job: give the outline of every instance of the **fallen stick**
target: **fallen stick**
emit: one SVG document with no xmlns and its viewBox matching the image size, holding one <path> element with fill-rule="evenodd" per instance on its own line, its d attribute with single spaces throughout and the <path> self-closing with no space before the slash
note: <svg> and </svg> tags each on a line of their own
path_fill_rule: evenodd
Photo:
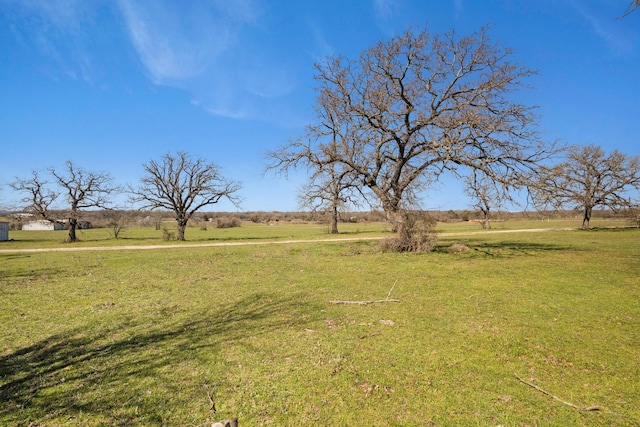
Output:
<svg viewBox="0 0 640 427">
<path fill-rule="evenodd" d="M 347 304 L 366 305 L 378 303 L 393 302 L 400 302 L 400 300 L 396 299 L 385 299 L 383 300 L 359 301 L 340 301 L 342 300 L 329 301 L 330 303 L 335 304 Z"/>
<path fill-rule="evenodd" d="M 534 384 L 524 380 L 516 374 L 514 374 L 517 379 L 521 382 L 533 388 L 554 399 L 558 401 L 575 409 L 583 411 L 597 411 L 601 409 L 598 406 L 580 407 L 572 403 L 566 401 L 554 395 L 538 386 Z"/>
<path fill-rule="evenodd" d="M 358 337 L 361 339 L 363 339 L 375 336 L 380 335 L 380 333 L 374 333 L 370 334 L 361 336 Z"/>
<path fill-rule="evenodd" d="M 391 294 L 394 288 L 397 283 L 398 280 L 396 278 L 396 280 L 390 289 L 387 295 L 386 300 L 389 300 Z"/>
<path fill-rule="evenodd" d="M 394 288 L 397 283 L 397 279 L 388 292 L 386 299 L 380 300 L 358 301 L 349 301 L 339 300 L 329 301 L 330 303 L 335 304 L 347 304 L 366 305 L 379 303 L 390 302 L 401 302 L 397 299 L 390 299 L 390 296 Z"/>
<path fill-rule="evenodd" d="M 217 413 L 217 410 L 215 406 L 215 403 L 207 386 L 205 386 L 205 387 L 207 391 L 207 396 L 210 402 L 211 406 L 210 405 L 210 410 L 213 411 L 214 414 Z"/>
</svg>

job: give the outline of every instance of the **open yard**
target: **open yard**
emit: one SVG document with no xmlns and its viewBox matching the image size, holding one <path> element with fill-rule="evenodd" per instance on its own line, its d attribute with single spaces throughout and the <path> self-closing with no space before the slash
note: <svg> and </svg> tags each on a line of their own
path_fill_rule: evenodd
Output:
<svg viewBox="0 0 640 427">
<path fill-rule="evenodd" d="M 163 242 L 156 230 L 127 230 L 121 239 L 110 239 L 106 230 L 83 230 L 80 244 L 61 244 L 65 232 L 11 232 L 12 241 L 0 245 L 0 425 L 35 426 L 210 426 L 213 421 L 237 417 L 241 426 L 471 425 L 488 426 L 640 426 L 640 229 L 561 230 L 536 232 L 457 234 L 479 230 L 478 224 L 443 225 L 437 251 L 427 254 L 382 253 L 376 240 L 321 241 L 331 237 L 318 225 L 243 226 L 237 229 L 213 230 L 187 229 L 187 242 Z M 383 224 L 348 224 L 340 237 L 358 239 L 385 235 Z M 498 230 L 550 227 L 559 229 L 580 224 L 507 221 L 493 225 Z M 70 248 L 165 245 L 151 250 L 68 250 Z M 222 242 L 247 242 L 251 245 L 217 246 L 186 246 Z M 18 252 L 24 249 L 58 247 L 66 251 Z M 335 301 L 386 301 L 365 305 L 331 303 Z M 287 244 L 254 244 L 286 240 L 306 240 Z M 469 247 L 464 251 L 447 250 L 455 243 Z"/>
</svg>

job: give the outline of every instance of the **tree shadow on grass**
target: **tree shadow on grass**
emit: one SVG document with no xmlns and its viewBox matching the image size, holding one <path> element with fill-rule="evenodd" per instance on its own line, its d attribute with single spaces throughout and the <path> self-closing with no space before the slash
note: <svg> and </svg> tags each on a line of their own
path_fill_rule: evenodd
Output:
<svg viewBox="0 0 640 427">
<path fill-rule="evenodd" d="M 575 250 L 576 248 L 570 246 L 548 243 L 541 243 L 517 241 L 503 241 L 497 242 L 475 241 L 472 240 L 463 242 L 471 251 L 494 257 L 506 257 L 522 255 L 533 255 L 540 252 Z M 442 243 L 436 247 L 436 252 L 452 252 L 449 248 L 453 245 L 449 243 L 444 244 Z"/>
<path fill-rule="evenodd" d="M 25 425 L 55 420 L 94 417 L 109 425 L 161 425 L 182 400 L 177 396 L 181 391 L 171 372 L 174 367 L 191 360 L 197 370 L 200 362 L 197 355 L 203 351 L 210 357 L 223 358 L 225 347 L 230 343 L 238 343 L 256 336 L 304 324 L 303 303 L 297 298 L 283 298 L 271 295 L 256 294 L 233 303 L 177 320 L 165 317 L 127 319 L 119 324 L 106 327 L 70 329 L 0 357 L 0 424 Z M 165 397 L 158 402 L 158 396 L 144 395 L 150 383 L 176 398 Z"/>
<path fill-rule="evenodd" d="M 594 232 L 636 232 L 640 227 L 639 227 L 631 225 L 629 226 L 607 227 L 592 227 L 587 230 L 581 230 L 579 231 Z"/>
<path fill-rule="evenodd" d="M 34 265 L 24 265 L 10 269 L 8 269 L 8 264 L 4 262 L 21 258 L 30 258 L 32 255 L 22 254 L 0 254 L 0 266 L 4 266 L 0 270 L 0 280 L 5 281 L 32 279 L 40 278 L 48 276 L 54 276 L 60 272 L 60 269 L 56 268 L 42 267 L 38 267 Z"/>
</svg>

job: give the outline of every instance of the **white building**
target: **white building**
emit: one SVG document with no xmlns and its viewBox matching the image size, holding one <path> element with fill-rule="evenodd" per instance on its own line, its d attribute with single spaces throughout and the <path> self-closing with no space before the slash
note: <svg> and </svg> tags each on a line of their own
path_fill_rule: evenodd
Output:
<svg viewBox="0 0 640 427">
<path fill-rule="evenodd" d="M 9 227 L 10 223 L 2 221 L 1 223 L 0 221 L 0 241 L 5 241 L 9 240 L 8 233 L 9 235 Z"/>
<path fill-rule="evenodd" d="M 64 230 L 67 228 L 62 224 L 46 220 L 39 220 L 35 221 L 31 221 L 26 223 L 22 225 L 22 230 L 29 231 L 34 231 L 39 230 L 37 231 L 50 230 Z"/>
</svg>

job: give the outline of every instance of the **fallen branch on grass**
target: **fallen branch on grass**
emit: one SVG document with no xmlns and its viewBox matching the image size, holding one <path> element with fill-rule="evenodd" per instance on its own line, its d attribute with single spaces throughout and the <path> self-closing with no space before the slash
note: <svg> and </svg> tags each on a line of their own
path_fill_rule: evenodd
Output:
<svg viewBox="0 0 640 427">
<path fill-rule="evenodd" d="M 397 299 L 390 299 L 390 296 L 394 288 L 397 283 L 397 279 L 393 285 L 390 289 L 388 293 L 386 298 L 382 300 L 357 301 L 349 301 L 339 300 L 329 301 L 330 303 L 335 304 L 347 304 L 366 305 L 379 303 L 392 302 L 401 302 Z"/>
<path fill-rule="evenodd" d="M 529 382 L 524 380 L 516 374 L 514 374 L 517 379 L 521 382 L 529 386 L 558 401 L 575 409 L 583 411 L 597 411 L 601 409 L 598 406 L 580 407 L 572 403 L 566 401 L 552 394 L 538 386 Z"/>
<path fill-rule="evenodd" d="M 396 299 L 383 299 L 385 300 L 381 300 L 359 301 L 343 301 L 339 300 L 329 301 L 330 303 L 335 304 L 348 304 L 365 305 L 388 302 L 400 302 L 400 300 Z"/>
<path fill-rule="evenodd" d="M 214 414 L 217 413 L 217 410 L 215 406 L 215 403 L 212 397 L 207 385 L 205 385 L 205 387 L 207 391 L 207 396 L 211 405 L 210 408 L 211 412 L 212 410 Z"/>
<path fill-rule="evenodd" d="M 370 334 L 361 336 L 358 337 L 361 339 L 363 339 L 375 336 L 380 335 L 380 333 L 374 333 Z"/>
</svg>

